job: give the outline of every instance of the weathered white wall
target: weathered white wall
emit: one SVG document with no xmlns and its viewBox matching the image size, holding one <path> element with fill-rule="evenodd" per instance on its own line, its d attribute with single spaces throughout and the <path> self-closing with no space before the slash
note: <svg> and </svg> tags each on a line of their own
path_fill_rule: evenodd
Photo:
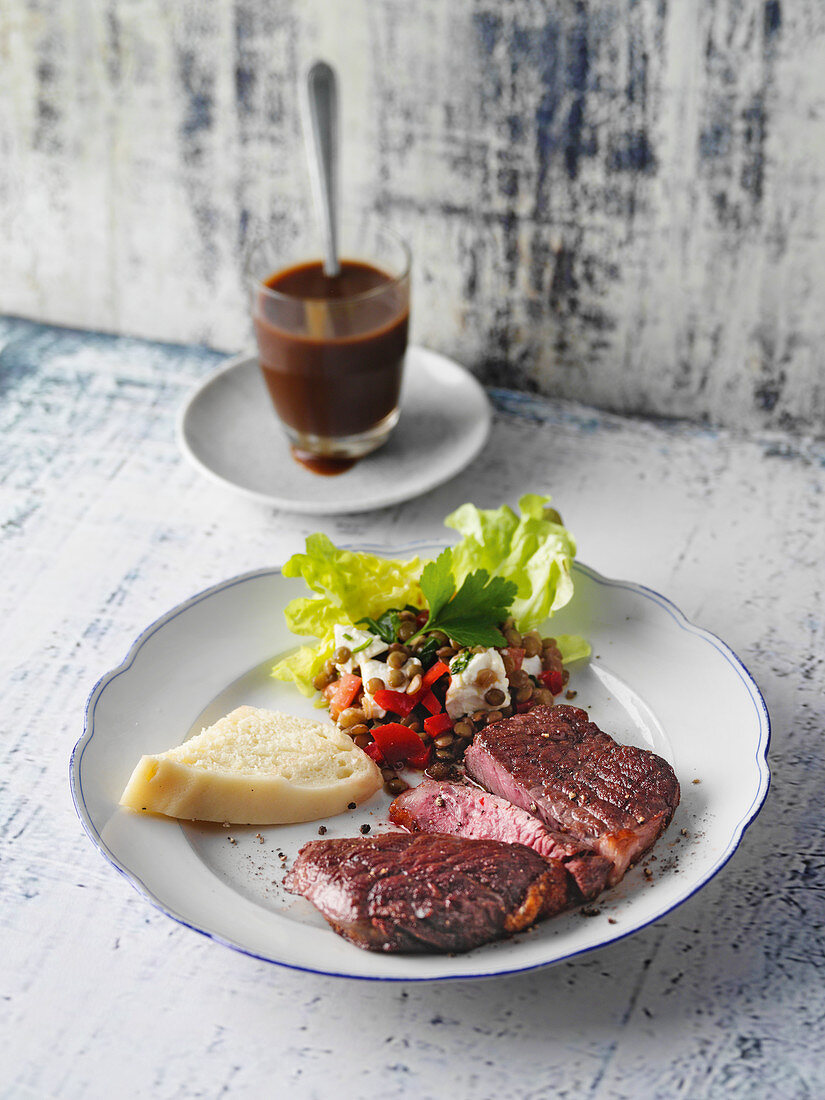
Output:
<svg viewBox="0 0 825 1100">
<path fill-rule="evenodd" d="M 0 310 L 49 320 L 234 349 L 249 335 L 239 261 L 246 241 L 262 231 L 275 235 L 296 218 L 306 187 L 294 87 L 305 64 L 320 54 L 338 65 L 344 80 L 346 198 L 383 211 L 412 241 L 416 258 L 414 336 L 472 366 L 488 381 L 576 398 L 621 411 L 684 416 L 737 426 L 825 431 L 825 7 L 817 0 L 381 0 L 4 0 L 0 7 Z"/>
</svg>

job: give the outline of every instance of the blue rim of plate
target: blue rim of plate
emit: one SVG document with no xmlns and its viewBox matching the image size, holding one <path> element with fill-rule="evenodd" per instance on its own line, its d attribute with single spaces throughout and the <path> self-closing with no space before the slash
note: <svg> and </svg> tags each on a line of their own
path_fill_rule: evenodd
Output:
<svg viewBox="0 0 825 1100">
<path fill-rule="evenodd" d="M 192 922 L 168 907 L 134 874 L 122 863 L 103 841 L 87 810 L 80 775 L 83 754 L 94 736 L 95 708 L 102 693 L 111 682 L 129 670 L 141 648 L 158 630 L 191 607 L 220 592 L 261 577 L 282 574 L 279 567 L 266 567 L 235 576 L 199 592 L 162 615 L 139 634 L 121 663 L 98 679 L 87 699 L 83 733 L 73 748 L 69 763 L 70 788 L 75 810 L 90 840 L 107 861 L 141 894 L 157 909 L 181 925 L 253 959 L 297 971 L 351 980 L 385 982 L 428 982 L 489 979 L 532 971 L 558 964 L 618 942 L 660 921 L 690 899 L 721 871 L 739 846 L 746 831 L 760 811 L 768 794 L 771 778 L 767 758 L 771 737 L 770 716 L 760 689 L 742 660 L 715 634 L 691 622 L 672 601 L 654 590 L 636 583 L 609 579 L 576 560 L 572 567 L 598 584 L 637 593 L 664 609 L 680 628 L 704 640 L 728 662 L 745 686 L 755 710 L 759 726 L 759 738 L 754 750 L 759 782 L 749 807 L 733 831 L 727 846 L 710 869 L 687 895 L 656 916 L 591 946 L 581 948 L 552 960 L 486 973 L 410 977 L 359 975 L 301 966 L 252 951 L 242 945 Z M 368 545 L 349 546 L 345 549 L 395 556 L 433 548 L 433 542 L 417 542 L 400 548 Z"/>
</svg>

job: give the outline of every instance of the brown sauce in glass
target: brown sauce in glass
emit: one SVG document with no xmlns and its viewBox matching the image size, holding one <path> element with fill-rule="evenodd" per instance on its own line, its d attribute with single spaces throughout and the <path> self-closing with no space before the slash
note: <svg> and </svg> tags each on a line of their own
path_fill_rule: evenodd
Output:
<svg viewBox="0 0 825 1100">
<path fill-rule="evenodd" d="M 386 273 L 371 265 L 362 262 L 343 259 L 340 263 L 341 272 L 338 276 L 332 277 L 325 275 L 321 261 L 312 261 L 294 266 L 275 273 L 265 280 L 265 285 L 281 294 L 301 299 L 313 299 L 332 300 L 361 294 L 389 284 L 393 280 Z"/>
<path fill-rule="evenodd" d="M 409 325 L 409 293 L 407 279 L 397 280 L 372 265 L 358 261 L 341 260 L 341 274 L 333 279 L 325 275 L 320 261 L 301 264 L 271 275 L 264 284 L 283 298 L 260 293 L 254 318 L 263 376 L 280 419 L 299 436 L 330 441 L 369 432 L 396 410 Z M 292 449 L 296 459 L 317 473 L 338 474 L 355 463 L 350 459 L 336 459 L 333 446 L 329 458 L 297 443 Z"/>
</svg>

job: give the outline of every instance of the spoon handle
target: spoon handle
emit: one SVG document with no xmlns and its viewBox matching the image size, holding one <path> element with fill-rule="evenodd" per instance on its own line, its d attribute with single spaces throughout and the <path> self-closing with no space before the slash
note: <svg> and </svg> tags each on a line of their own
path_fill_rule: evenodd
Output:
<svg viewBox="0 0 825 1100">
<path fill-rule="evenodd" d="M 306 80 L 305 131 L 311 186 L 317 215 L 321 224 L 324 254 L 324 273 L 331 278 L 340 275 L 338 253 L 337 212 L 338 162 L 338 91 L 335 71 L 327 62 L 317 61 L 308 70 Z"/>
</svg>

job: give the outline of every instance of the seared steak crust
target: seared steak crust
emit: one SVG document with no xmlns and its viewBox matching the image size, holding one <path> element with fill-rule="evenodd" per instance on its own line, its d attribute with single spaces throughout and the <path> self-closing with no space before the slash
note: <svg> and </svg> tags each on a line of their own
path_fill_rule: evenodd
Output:
<svg viewBox="0 0 825 1100">
<path fill-rule="evenodd" d="M 592 900 L 604 887 L 613 865 L 608 860 L 569 836 L 552 832 L 538 817 L 489 792 L 465 784 L 427 780 L 398 796 L 390 806 L 390 818 L 394 823 L 414 832 L 441 833 L 472 838 L 482 838 L 524 844 L 546 858 L 561 863 L 575 885 L 570 900 Z"/>
<path fill-rule="evenodd" d="M 285 881 L 286 888 L 305 897 L 316 906 L 335 931 L 361 947 L 383 952 L 462 952 L 526 928 L 537 919 L 557 913 L 568 904 L 568 879 L 560 865 L 549 863 L 525 845 L 430 834 L 398 833 L 375 836 L 312 841 L 304 846 Z"/>
<path fill-rule="evenodd" d="M 584 710 L 568 706 L 539 706 L 524 714 L 505 719 L 481 731 L 465 754 L 465 766 L 470 776 L 493 793 L 540 817 L 551 831 L 565 833 L 610 860 L 612 867 L 607 883 L 612 886 L 624 875 L 626 868 L 654 843 L 669 823 L 680 799 L 679 784 L 669 763 L 650 751 L 619 744 L 593 724 Z"/>
</svg>

